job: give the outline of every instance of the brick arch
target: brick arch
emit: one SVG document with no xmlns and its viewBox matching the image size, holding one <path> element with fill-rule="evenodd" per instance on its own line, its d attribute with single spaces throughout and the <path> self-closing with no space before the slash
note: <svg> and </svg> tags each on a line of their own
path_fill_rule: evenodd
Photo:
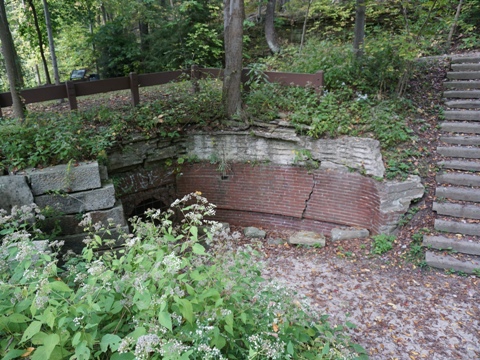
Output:
<svg viewBox="0 0 480 360">
<path fill-rule="evenodd" d="M 253 165 L 240 163 L 230 164 L 226 172 L 219 172 L 217 165 L 206 163 L 198 163 L 185 166 L 182 170 L 182 175 L 176 179 L 177 198 L 193 191 L 201 191 L 206 198 L 217 206 L 216 219 L 238 225 L 266 226 L 276 228 L 299 229 L 321 232 L 329 232 L 333 227 L 344 226 L 358 226 L 375 232 L 378 226 L 380 201 L 376 183 L 373 179 L 354 173 L 328 169 L 308 170 L 303 167 L 271 165 Z"/>
</svg>

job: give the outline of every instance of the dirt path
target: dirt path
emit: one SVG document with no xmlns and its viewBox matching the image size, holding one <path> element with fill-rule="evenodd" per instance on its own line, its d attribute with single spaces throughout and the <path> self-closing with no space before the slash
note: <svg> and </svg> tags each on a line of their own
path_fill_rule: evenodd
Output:
<svg viewBox="0 0 480 360">
<path fill-rule="evenodd" d="M 358 326 L 349 333 L 353 340 L 367 349 L 372 359 L 436 359 L 440 360 L 463 359 L 480 359 L 480 279 L 473 276 L 464 277 L 446 274 L 432 270 L 422 270 L 410 265 L 401 266 L 388 264 L 388 260 L 377 257 L 358 257 L 352 254 L 347 258 L 339 256 L 338 248 L 312 249 L 296 248 L 280 245 L 265 247 L 267 266 L 264 276 L 275 278 L 287 284 L 308 297 L 320 313 L 330 315 L 331 324 L 342 323 L 347 319 Z"/>
</svg>

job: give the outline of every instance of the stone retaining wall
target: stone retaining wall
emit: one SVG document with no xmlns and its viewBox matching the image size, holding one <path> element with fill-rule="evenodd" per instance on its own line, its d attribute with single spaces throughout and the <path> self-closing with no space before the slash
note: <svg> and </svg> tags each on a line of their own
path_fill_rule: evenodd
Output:
<svg viewBox="0 0 480 360">
<path fill-rule="evenodd" d="M 55 166 L 39 170 L 31 169 L 15 175 L 5 176 L 0 177 L 0 207 L 9 211 L 15 205 L 20 206 L 35 203 L 41 208 L 49 207 L 53 216 L 46 219 L 43 230 L 49 232 L 58 227 L 60 231 L 58 238 L 65 241 L 64 250 L 72 249 L 79 252 L 83 246 L 82 240 L 86 237 L 83 230 L 79 225 L 83 215 L 89 213 L 94 223 L 100 222 L 108 229 L 109 219 L 115 224 L 121 227 L 122 231 L 128 232 L 122 204 L 116 199 L 114 185 L 107 182 L 106 173 L 96 162 L 85 163 Z M 15 191 L 8 191 L 13 186 Z M 113 234 L 114 238 L 119 236 Z"/>
<path fill-rule="evenodd" d="M 218 206 L 217 219 L 240 225 L 268 226 L 316 231 L 326 233 L 338 226 L 366 228 L 372 233 L 391 233 L 413 200 L 423 196 L 423 187 L 419 177 L 414 177 L 402 182 L 378 181 L 385 174 L 378 141 L 358 138 L 322 139 L 315 140 L 296 135 L 294 130 L 277 124 L 244 132 L 194 133 L 178 139 L 148 138 L 138 135 L 133 136 L 109 153 L 108 170 L 93 162 L 76 165 L 63 165 L 41 170 L 31 170 L 15 176 L 0 176 L 0 208 L 10 209 L 13 204 L 28 204 L 34 201 L 41 206 L 51 206 L 63 213 L 61 221 L 64 236 L 73 236 L 72 244 L 80 241 L 81 231 L 75 223 L 81 213 L 90 212 L 95 221 L 111 218 L 127 230 L 125 219 L 152 203 L 168 206 L 174 199 L 192 191 L 201 191 L 210 201 Z"/>
</svg>

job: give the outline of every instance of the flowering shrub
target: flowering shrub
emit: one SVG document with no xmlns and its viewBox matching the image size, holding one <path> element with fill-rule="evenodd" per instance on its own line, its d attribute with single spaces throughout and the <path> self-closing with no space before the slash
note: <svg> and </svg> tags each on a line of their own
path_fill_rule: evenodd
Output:
<svg viewBox="0 0 480 360">
<path fill-rule="evenodd" d="M 214 359 L 327 359 L 366 358 L 364 348 L 350 342 L 343 326 L 331 327 L 324 316 L 319 318 L 309 307 L 306 302 L 292 291 L 261 277 L 261 262 L 256 251 L 248 247 L 239 248 L 231 245 L 236 235 L 220 231 L 220 225 L 203 217 L 215 214 L 214 206 L 196 192 L 173 203 L 167 212 L 147 211 L 147 221 L 136 218 L 132 219 L 133 233 L 124 236 L 124 248 L 100 252 L 94 251 L 106 242 L 93 232 L 85 241 L 86 245 L 81 256 L 72 256 L 61 269 L 57 267 L 58 243 L 51 242 L 45 251 L 35 249 L 35 236 L 18 227 L 13 231 L 4 231 L 0 251 L 0 356 L 4 359 L 24 358 L 37 359 Z M 0 229 L 11 228 L 12 219 L 1 213 Z M 95 229 L 87 216 L 82 223 Z M 183 219 L 177 223 L 172 222 L 174 213 Z"/>
</svg>

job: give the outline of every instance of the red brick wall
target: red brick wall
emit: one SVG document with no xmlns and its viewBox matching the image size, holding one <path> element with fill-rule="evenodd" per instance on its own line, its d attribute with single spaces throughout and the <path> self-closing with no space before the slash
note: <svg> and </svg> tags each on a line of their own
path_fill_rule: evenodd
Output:
<svg viewBox="0 0 480 360">
<path fill-rule="evenodd" d="M 222 174 L 218 170 L 218 165 L 206 164 L 185 165 L 182 171 L 183 175 L 179 176 L 176 181 L 178 198 L 192 191 L 201 191 L 206 198 L 217 206 L 217 220 L 226 221 L 234 225 L 244 225 L 310 230 L 320 232 L 326 232 L 337 226 L 357 226 L 375 231 L 379 217 L 378 211 L 379 205 L 378 191 L 374 180 L 355 173 L 349 173 L 330 170 L 317 170 L 310 172 L 304 168 L 294 166 L 231 164 L 225 174 L 228 178 L 222 179 Z"/>
</svg>

